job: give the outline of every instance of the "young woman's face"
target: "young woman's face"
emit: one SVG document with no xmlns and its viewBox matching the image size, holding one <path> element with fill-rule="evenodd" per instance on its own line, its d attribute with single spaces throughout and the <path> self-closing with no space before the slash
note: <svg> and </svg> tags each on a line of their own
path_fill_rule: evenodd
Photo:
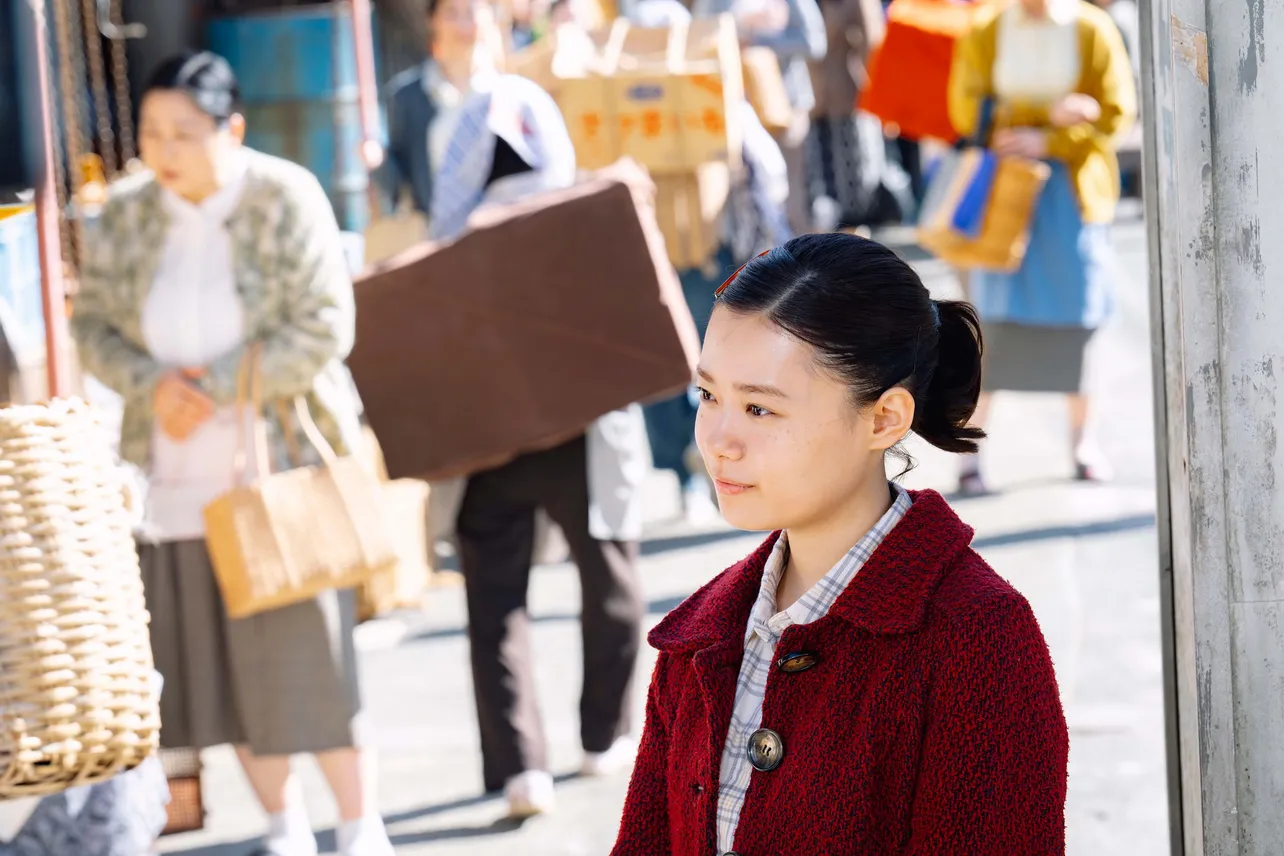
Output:
<svg viewBox="0 0 1284 856">
<path fill-rule="evenodd" d="M 141 159 L 155 174 L 161 186 L 187 199 L 199 201 L 217 189 L 219 170 L 226 157 L 240 146 L 244 125 L 239 116 L 226 123 L 220 123 L 199 109 L 189 96 L 176 90 L 156 90 L 147 94 L 140 105 L 140 129 L 139 142 Z"/>
<path fill-rule="evenodd" d="M 701 401 L 694 434 L 705 464 L 715 482 L 723 515 L 734 527 L 757 531 L 806 527 L 818 523 L 845 505 L 870 478 L 884 479 L 883 451 L 887 446 L 874 417 L 855 408 L 848 387 L 817 363 L 814 350 L 761 317 L 738 315 L 719 305 L 714 311 L 705 338 L 697 379 Z"/>
<path fill-rule="evenodd" d="M 490 9 L 480 0 L 440 0 L 431 19 L 432 43 L 433 54 L 439 58 L 465 55 L 474 50 L 479 40 L 484 34 L 483 30 L 492 19 Z"/>
</svg>

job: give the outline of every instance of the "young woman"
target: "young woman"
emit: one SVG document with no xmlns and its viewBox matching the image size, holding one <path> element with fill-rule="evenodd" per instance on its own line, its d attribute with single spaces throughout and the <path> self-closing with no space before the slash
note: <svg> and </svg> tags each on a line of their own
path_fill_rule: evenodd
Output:
<svg viewBox="0 0 1284 856">
<path fill-rule="evenodd" d="M 353 593 L 330 591 L 311 600 L 239 620 L 227 618 L 206 547 L 202 508 L 233 486 L 238 442 L 236 378 L 248 346 L 260 347 L 263 395 L 272 400 L 305 396 L 320 430 L 341 455 L 359 442 L 359 404 L 342 361 L 351 347 L 355 320 L 353 291 L 333 210 L 315 177 L 295 164 L 244 149 L 238 85 L 228 62 L 211 53 L 183 54 L 160 65 L 141 100 L 140 151 L 148 171 L 117 183 L 89 237 L 72 323 L 85 369 L 124 398 L 120 453 L 148 477 L 146 516 L 139 549 L 157 667 L 164 678 L 162 744 L 195 749 L 232 743 L 270 821 L 265 851 L 272 856 L 315 856 L 317 848 L 289 756 L 315 754 L 339 806 L 339 851 L 345 856 L 391 856 L 393 851 L 375 806 L 358 738 L 359 698 L 353 637 Z M 287 449 L 312 450 L 295 421 L 278 419 L 267 407 L 275 469 L 318 462 L 292 460 Z"/>
<path fill-rule="evenodd" d="M 1020 271 L 1009 274 L 973 270 L 968 277 L 987 340 L 984 391 L 975 421 L 984 423 L 993 391 L 1061 393 L 1067 395 L 1075 478 L 1088 482 L 1110 478 L 1110 466 L 1088 431 L 1089 400 L 1082 387 L 1085 350 L 1095 331 L 1110 318 L 1113 286 L 1109 230 L 1121 192 L 1116 148 L 1136 118 L 1136 90 L 1124 41 L 1108 13 L 1082 0 L 1018 0 L 980 23 L 956 48 L 950 83 L 950 116 L 959 132 L 971 135 L 986 112 L 995 117 L 988 142 L 997 154 L 1047 160 L 1053 171 L 1035 210 L 1028 249 Z M 960 487 L 965 494 L 986 493 L 977 455 L 962 460 Z"/>
<path fill-rule="evenodd" d="M 972 533 L 935 491 L 908 492 L 886 479 L 884 458 L 912 431 L 942 450 L 967 452 L 983 434 L 968 424 L 979 393 L 981 348 L 978 320 L 968 304 L 933 300 L 913 270 L 886 248 L 852 235 L 803 236 L 752 261 L 726 284 L 716 303 L 697 373 L 702 401 L 695 434 L 727 520 L 745 530 L 777 530 L 752 554 L 697 592 L 653 629 L 649 642 L 660 651 L 648 698 L 645 729 L 614 856 L 675 856 L 869 853 L 926 856 L 1003 856 L 1063 853 L 1068 737 L 1049 653 L 1028 603 L 969 549 Z"/>
</svg>

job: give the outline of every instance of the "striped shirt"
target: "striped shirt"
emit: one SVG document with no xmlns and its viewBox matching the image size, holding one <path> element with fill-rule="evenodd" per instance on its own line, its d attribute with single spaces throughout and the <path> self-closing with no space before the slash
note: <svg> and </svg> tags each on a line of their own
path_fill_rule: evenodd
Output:
<svg viewBox="0 0 1284 856">
<path fill-rule="evenodd" d="M 734 707 L 721 762 L 717 817 L 718 848 L 723 854 L 733 849 L 736 830 L 754 769 L 749 760 L 747 750 L 750 736 L 761 726 L 763 700 L 777 644 L 785 630 L 794 625 L 810 624 L 824 617 L 838 598 L 879 546 L 910 509 L 912 501 L 908 493 L 898 485 L 889 485 L 895 497 L 891 507 L 866 535 L 842 557 L 828 573 L 786 610 L 776 612 L 776 593 L 790 553 L 786 533 L 781 534 L 765 566 L 758 597 L 749 618 L 745 639 L 745 650 L 737 684 Z"/>
</svg>

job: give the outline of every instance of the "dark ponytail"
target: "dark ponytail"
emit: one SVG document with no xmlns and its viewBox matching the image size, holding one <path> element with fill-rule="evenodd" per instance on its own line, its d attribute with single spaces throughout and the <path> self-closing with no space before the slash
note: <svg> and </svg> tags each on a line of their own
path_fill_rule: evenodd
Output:
<svg viewBox="0 0 1284 856">
<path fill-rule="evenodd" d="M 985 437 L 984 431 L 968 424 L 976 408 L 981 386 L 982 344 L 980 323 L 975 310 L 970 304 L 959 301 L 935 301 L 934 305 L 939 319 L 939 325 L 936 364 L 921 398 L 916 396 L 917 409 L 913 426 L 913 431 L 932 445 L 949 452 L 970 453 L 977 451 L 977 442 Z"/>
<path fill-rule="evenodd" d="M 979 319 L 969 303 L 933 300 L 915 270 L 886 247 L 858 236 L 837 233 L 804 235 L 750 262 L 719 292 L 718 303 L 737 313 L 760 314 L 817 351 L 819 361 L 849 384 L 856 406 L 869 406 L 890 388 L 903 387 L 915 398 L 916 410 L 913 430 L 935 447 L 954 453 L 974 452 L 985 432 L 969 424 L 980 393 L 982 343 Z"/>
</svg>

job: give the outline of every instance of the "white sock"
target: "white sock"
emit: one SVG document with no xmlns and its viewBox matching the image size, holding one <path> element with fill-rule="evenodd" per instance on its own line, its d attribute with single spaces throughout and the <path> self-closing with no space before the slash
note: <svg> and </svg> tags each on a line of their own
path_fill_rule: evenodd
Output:
<svg viewBox="0 0 1284 856">
<path fill-rule="evenodd" d="M 368 853 L 377 856 L 393 852 L 382 819 L 375 815 L 341 823 L 336 832 L 336 841 L 339 852 L 345 856 L 364 856 Z"/>
<path fill-rule="evenodd" d="M 269 846 L 273 845 L 284 846 L 314 838 L 309 819 L 303 804 L 291 803 L 283 811 L 269 815 L 269 821 L 267 838 Z"/>
</svg>

